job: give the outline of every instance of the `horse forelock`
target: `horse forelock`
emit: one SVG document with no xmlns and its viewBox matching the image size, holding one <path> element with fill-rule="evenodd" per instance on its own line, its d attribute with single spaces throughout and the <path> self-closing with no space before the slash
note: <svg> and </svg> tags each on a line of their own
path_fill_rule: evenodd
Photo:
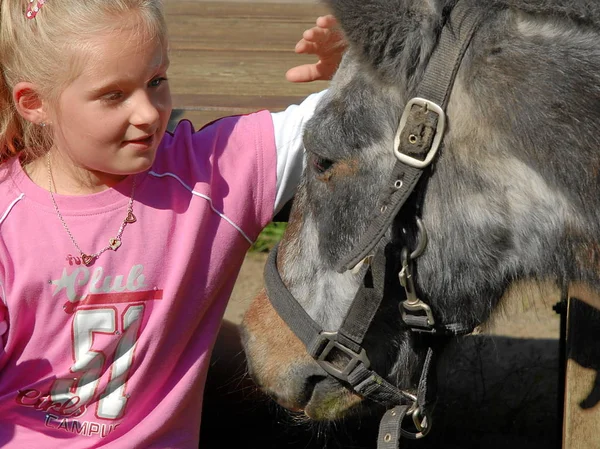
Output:
<svg viewBox="0 0 600 449">
<path fill-rule="evenodd" d="M 304 147 L 309 151 L 334 161 L 357 157 L 368 158 L 370 153 L 366 149 L 383 140 L 396 125 L 399 118 L 400 106 L 397 89 L 386 86 L 354 59 L 347 55 L 340 68 L 339 74 L 333 79 L 330 91 L 316 111 L 314 116 L 307 124 L 303 138 Z"/>
</svg>

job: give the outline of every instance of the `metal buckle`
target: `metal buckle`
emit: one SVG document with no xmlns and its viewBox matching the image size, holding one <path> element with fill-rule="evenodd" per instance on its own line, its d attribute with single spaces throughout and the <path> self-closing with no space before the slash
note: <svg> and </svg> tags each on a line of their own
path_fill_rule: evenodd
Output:
<svg viewBox="0 0 600 449">
<path fill-rule="evenodd" d="M 365 349 L 361 348 L 361 352 L 357 353 L 337 342 L 338 332 L 328 332 L 322 331 L 319 335 L 329 341 L 321 352 L 314 356 L 317 362 L 326 372 L 339 379 L 347 382 L 349 374 L 353 371 L 358 364 L 361 363 L 367 368 L 371 365 L 366 353 Z M 326 360 L 329 354 L 334 348 L 339 350 L 351 358 L 343 369 L 341 369 L 335 366 L 330 362 Z"/>
<path fill-rule="evenodd" d="M 407 438 L 412 439 L 420 439 L 424 437 L 428 434 L 431 429 L 431 423 L 432 419 L 428 414 L 423 412 L 419 406 L 415 402 L 407 412 L 406 415 L 412 417 L 412 420 L 417 432 L 408 431 L 400 427 L 401 435 Z"/>
<path fill-rule="evenodd" d="M 405 108 L 396 133 L 394 141 L 394 153 L 398 160 L 414 168 L 424 168 L 430 164 L 438 150 L 442 140 L 446 122 L 446 116 L 443 110 L 440 106 L 433 102 L 419 97 L 415 97 L 408 102 Z M 436 132 L 430 148 L 424 160 L 420 160 L 399 152 L 400 140 L 400 135 L 406 124 L 412 108 L 416 105 L 424 107 L 428 110 L 434 112 L 438 115 L 438 120 L 436 128 Z"/>
</svg>

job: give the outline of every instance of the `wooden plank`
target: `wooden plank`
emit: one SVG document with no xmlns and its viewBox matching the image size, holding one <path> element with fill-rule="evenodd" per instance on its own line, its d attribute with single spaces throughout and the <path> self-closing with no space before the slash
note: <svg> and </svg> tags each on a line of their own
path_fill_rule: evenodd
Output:
<svg viewBox="0 0 600 449">
<path fill-rule="evenodd" d="M 590 305 L 590 300 L 585 302 L 571 297 L 568 304 L 567 319 L 567 339 L 566 343 L 567 361 L 565 383 L 565 398 L 563 436 L 563 449 L 600 449 L 600 437 L 598 432 L 600 420 L 600 310 Z"/>
<path fill-rule="evenodd" d="M 216 51 L 233 50 L 237 51 L 292 52 L 295 44 L 304 30 L 312 25 L 317 16 L 313 16 L 297 23 L 292 23 L 281 21 L 265 21 L 258 19 L 224 18 L 183 16 L 177 18 L 177 27 L 171 27 L 170 34 L 170 43 L 172 48 L 177 50 L 184 49 L 211 50 Z"/>
<path fill-rule="evenodd" d="M 325 14 L 328 10 L 322 5 L 317 2 L 244 2 L 234 1 L 230 2 L 220 1 L 203 1 L 167 0 L 165 3 L 165 11 L 168 18 L 179 16 L 209 16 L 217 18 L 231 17 L 283 21 L 291 22 L 296 21 L 304 21 L 308 19 L 314 21 L 315 17 L 315 11 L 319 15 Z"/>
<path fill-rule="evenodd" d="M 304 95 L 295 96 L 291 95 L 285 96 L 278 96 L 260 97 L 248 95 L 244 96 L 237 95 L 233 96 L 213 94 L 177 94 L 173 96 L 175 102 L 182 106 L 178 109 L 192 110 L 207 109 L 217 110 L 215 109 L 234 110 L 242 113 L 254 109 L 258 102 L 265 108 L 271 111 L 279 110 L 291 104 L 294 104 L 304 99 Z"/>
<path fill-rule="evenodd" d="M 221 115 L 246 113 L 261 109 L 278 111 L 298 102 L 311 93 L 325 89 L 329 83 L 323 82 L 300 84 L 290 83 L 285 80 L 285 73 L 290 67 L 315 61 L 314 56 L 296 55 L 293 50 L 303 31 L 313 25 L 317 16 L 327 13 L 323 6 L 307 2 L 301 3 L 274 3 L 191 1 L 168 0 L 165 4 L 167 21 L 170 34 L 170 50 L 171 67 L 169 71 L 169 80 L 175 109 L 195 112 L 189 116 L 196 119 L 209 121 Z M 194 124 L 199 128 L 204 122 Z"/>
<path fill-rule="evenodd" d="M 192 52 L 180 51 L 174 51 L 171 57 L 173 61 L 169 72 L 170 84 L 173 94 L 204 94 L 267 96 L 305 96 L 310 93 L 326 88 L 326 83 L 316 83 L 296 84 L 287 82 L 284 77 L 288 68 L 306 62 L 314 61 L 314 58 L 301 58 L 293 53 L 277 54 L 257 52 L 253 53 L 245 52 L 208 52 L 196 51 Z"/>
</svg>

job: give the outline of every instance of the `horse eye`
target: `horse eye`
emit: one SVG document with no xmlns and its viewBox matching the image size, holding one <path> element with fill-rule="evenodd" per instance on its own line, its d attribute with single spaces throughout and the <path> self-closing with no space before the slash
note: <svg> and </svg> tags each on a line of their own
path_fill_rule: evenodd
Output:
<svg viewBox="0 0 600 449">
<path fill-rule="evenodd" d="M 313 165 L 315 169 L 316 169 L 318 173 L 322 174 L 329 170 L 334 164 L 335 163 L 331 160 L 319 157 L 315 157 L 313 161 Z"/>
</svg>

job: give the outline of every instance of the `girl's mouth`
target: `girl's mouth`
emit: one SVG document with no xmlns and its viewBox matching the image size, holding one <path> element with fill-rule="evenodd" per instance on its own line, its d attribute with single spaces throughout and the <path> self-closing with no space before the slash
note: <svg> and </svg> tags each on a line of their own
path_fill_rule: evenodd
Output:
<svg viewBox="0 0 600 449">
<path fill-rule="evenodd" d="M 125 141 L 124 143 L 127 145 L 133 145 L 145 148 L 149 147 L 153 144 L 154 140 L 154 134 L 151 135 L 135 139 Z"/>
</svg>

